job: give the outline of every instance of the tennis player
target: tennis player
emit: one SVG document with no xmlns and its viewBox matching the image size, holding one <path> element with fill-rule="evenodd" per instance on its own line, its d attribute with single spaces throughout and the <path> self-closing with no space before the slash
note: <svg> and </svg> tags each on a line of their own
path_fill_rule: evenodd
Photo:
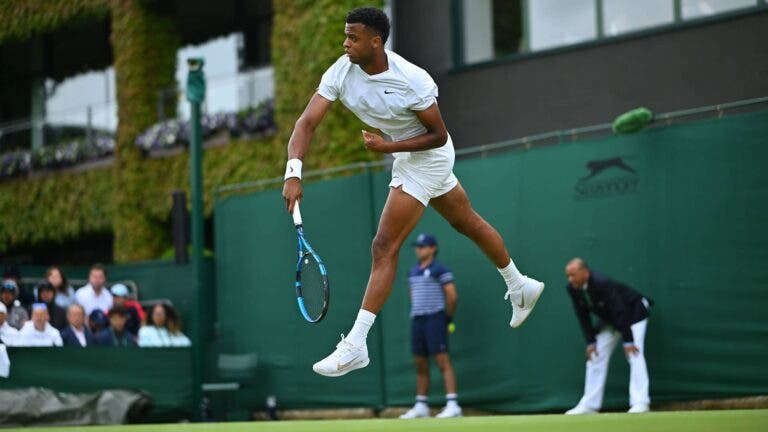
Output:
<svg viewBox="0 0 768 432">
<path fill-rule="evenodd" d="M 369 150 L 395 156 L 389 193 L 372 246 L 372 268 L 360 311 L 350 332 L 340 340 L 333 353 L 313 365 L 313 371 L 332 378 L 369 365 L 366 341 L 368 332 L 391 292 L 401 246 L 429 204 L 458 231 L 474 241 L 498 269 L 506 284 L 504 298 L 510 300 L 513 310 L 510 324 L 513 328 L 521 325 L 531 312 L 544 288 L 544 284 L 521 274 L 513 263 L 501 237 L 496 230 L 474 211 L 464 190 L 452 171 L 455 156 L 453 144 L 444 124 L 437 102 L 438 88 L 427 72 L 384 47 L 390 27 L 386 14 L 377 8 L 357 8 L 347 14 L 343 47 L 345 53 L 323 74 L 318 89 L 297 121 L 288 145 L 288 157 L 283 194 L 288 211 L 292 213 L 295 202 L 302 199 L 301 168 L 314 131 L 334 101 L 338 99 L 367 125 L 383 132 L 387 138 L 368 131 L 362 131 L 363 143 Z"/>
</svg>

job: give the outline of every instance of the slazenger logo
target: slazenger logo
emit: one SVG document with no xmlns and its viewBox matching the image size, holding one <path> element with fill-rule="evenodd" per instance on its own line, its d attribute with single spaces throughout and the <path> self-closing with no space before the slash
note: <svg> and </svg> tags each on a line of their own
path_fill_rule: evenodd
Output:
<svg viewBox="0 0 768 432">
<path fill-rule="evenodd" d="M 639 176 L 636 170 L 622 157 L 615 157 L 613 158 L 590 161 L 586 163 L 588 174 L 578 180 L 574 187 L 575 199 L 588 199 L 636 193 L 639 185 Z"/>
</svg>

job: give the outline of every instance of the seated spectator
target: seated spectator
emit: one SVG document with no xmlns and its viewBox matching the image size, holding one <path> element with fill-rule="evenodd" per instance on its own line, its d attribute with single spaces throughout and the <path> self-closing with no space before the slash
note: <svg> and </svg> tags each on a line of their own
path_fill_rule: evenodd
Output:
<svg viewBox="0 0 768 432">
<path fill-rule="evenodd" d="M 152 308 L 151 315 L 151 324 L 141 327 L 138 336 L 138 345 L 142 347 L 172 347 L 191 346 L 191 341 L 181 332 L 181 323 L 177 313 L 173 307 L 162 303 L 158 303 Z"/>
<path fill-rule="evenodd" d="M 26 322 L 20 331 L 17 342 L 17 346 L 33 347 L 54 346 L 62 346 L 62 338 L 59 332 L 48 322 L 49 317 L 46 305 L 43 303 L 34 303 L 32 306 L 32 317 L 31 321 Z"/>
<path fill-rule="evenodd" d="M 6 280 L 11 280 L 16 284 L 17 288 L 16 298 L 17 298 L 25 309 L 29 307 L 34 301 L 35 295 L 23 286 L 21 273 L 18 267 L 14 264 L 9 264 L 4 269 L 2 278 Z"/>
<path fill-rule="evenodd" d="M 11 327 L 19 329 L 28 321 L 29 316 L 26 310 L 17 298 L 19 290 L 17 283 L 10 279 L 7 279 L 2 282 L 2 286 L 0 288 L 0 300 L 5 305 L 7 312 L 6 320 Z"/>
<path fill-rule="evenodd" d="M 98 309 L 104 312 L 108 311 L 112 307 L 113 301 L 111 293 L 105 287 L 107 279 L 106 270 L 104 266 L 100 264 L 94 264 L 89 271 L 89 283 L 76 291 L 76 302 L 83 306 L 86 315 L 90 315 L 92 311 Z"/>
<path fill-rule="evenodd" d="M 48 268 L 45 274 L 46 280 L 52 284 L 56 291 L 55 298 L 56 304 L 65 310 L 69 307 L 69 305 L 75 302 L 75 291 L 69 283 L 63 271 L 59 267 L 53 266 Z"/>
<path fill-rule="evenodd" d="M 75 303 L 69 306 L 67 313 L 67 317 L 68 325 L 61 331 L 61 335 L 64 345 L 84 347 L 91 346 L 95 344 L 94 336 L 90 329 L 85 324 L 85 313 L 84 308 L 80 305 Z"/>
<path fill-rule="evenodd" d="M 90 329 L 93 335 L 100 333 L 104 329 L 108 327 L 110 323 L 106 313 L 99 309 L 94 309 L 88 317 L 87 322 Z"/>
<path fill-rule="evenodd" d="M 126 325 L 129 317 L 127 308 L 121 305 L 116 305 L 110 310 L 108 314 L 110 325 L 101 331 L 96 338 L 96 344 L 104 346 L 123 347 L 136 346 L 136 336 L 127 330 Z"/>
<path fill-rule="evenodd" d="M 46 280 L 38 284 L 36 288 L 38 303 L 45 303 L 50 317 L 49 321 L 53 327 L 60 331 L 67 325 L 66 311 L 55 303 L 55 289 L 53 285 Z"/>
<path fill-rule="evenodd" d="M 19 331 L 16 329 L 10 326 L 6 320 L 7 310 L 5 304 L 0 302 L 0 343 L 2 343 L 9 346 L 13 346 L 17 343 Z"/>
<path fill-rule="evenodd" d="M 113 296 L 113 307 L 119 305 L 124 306 L 128 314 L 128 320 L 126 327 L 129 331 L 135 335 L 138 334 L 140 326 L 145 324 L 146 320 L 146 316 L 144 311 L 139 302 L 136 301 L 129 298 L 130 292 L 127 286 L 123 284 L 118 283 L 113 285 L 110 290 Z"/>
</svg>

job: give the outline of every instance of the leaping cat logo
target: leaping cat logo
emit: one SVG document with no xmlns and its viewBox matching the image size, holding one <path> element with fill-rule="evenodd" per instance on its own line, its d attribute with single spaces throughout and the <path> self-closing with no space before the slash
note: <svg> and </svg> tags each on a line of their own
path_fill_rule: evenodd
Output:
<svg viewBox="0 0 768 432">
<path fill-rule="evenodd" d="M 611 167 L 615 167 L 631 173 L 636 174 L 636 172 L 633 168 L 626 164 L 621 157 L 607 159 L 587 162 L 586 167 L 590 170 L 590 174 L 580 179 L 579 181 L 585 181 L 595 176 Z"/>
</svg>

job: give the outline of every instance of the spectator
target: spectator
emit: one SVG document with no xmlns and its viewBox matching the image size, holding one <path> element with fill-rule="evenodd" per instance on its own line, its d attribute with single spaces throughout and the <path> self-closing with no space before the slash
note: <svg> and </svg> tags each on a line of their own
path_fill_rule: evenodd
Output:
<svg viewBox="0 0 768 432">
<path fill-rule="evenodd" d="M 19 333 L 18 342 L 18 346 L 36 347 L 53 346 L 62 346 L 62 338 L 59 332 L 49 322 L 49 317 L 46 305 L 43 303 L 34 303 L 32 306 L 32 317 L 31 321 L 26 322 Z"/>
<path fill-rule="evenodd" d="M 104 329 L 109 326 L 109 320 L 106 313 L 99 309 L 94 309 L 88 317 L 87 324 L 93 335 L 97 335 L 99 333 Z"/>
<path fill-rule="evenodd" d="M 113 296 L 113 307 L 120 305 L 120 306 L 124 306 L 128 314 L 128 320 L 126 326 L 127 330 L 135 335 L 138 334 L 140 326 L 146 324 L 146 316 L 144 310 L 138 302 L 129 298 L 130 293 L 128 288 L 126 285 L 118 283 L 112 286 L 110 290 Z"/>
<path fill-rule="evenodd" d="M 7 312 L 6 320 L 10 326 L 17 329 L 21 329 L 24 324 L 28 321 L 29 316 L 26 310 L 17 298 L 19 290 L 16 282 L 10 279 L 7 279 L 2 282 L 2 287 L 0 287 L 0 299 L 6 308 Z"/>
<path fill-rule="evenodd" d="M 89 283 L 76 291 L 76 302 L 83 306 L 86 315 L 90 315 L 93 310 L 98 309 L 104 312 L 108 311 L 112 307 L 113 299 L 111 293 L 105 287 L 107 278 L 105 266 L 99 264 L 94 264 L 89 271 Z"/>
<path fill-rule="evenodd" d="M 65 310 L 69 307 L 69 305 L 75 302 L 75 291 L 69 283 L 63 271 L 58 266 L 53 266 L 48 268 L 45 275 L 46 280 L 52 284 L 56 291 L 55 298 L 56 304 Z"/>
<path fill-rule="evenodd" d="M 0 303 L 0 343 L 2 343 L 9 346 L 13 346 L 17 343 L 19 331 L 16 329 L 10 326 L 6 320 L 7 314 L 7 310 L 5 304 Z"/>
<path fill-rule="evenodd" d="M 68 325 L 61 331 L 61 335 L 64 345 L 73 346 L 85 347 L 95 345 L 94 335 L 85 324 L 85 312 L 84 307 L 76 303 L 69 306 L 67 313 L 67 317 Z"/>
<path fill-rule="evenodd" d="M 35 295 L 31 292 L 30 292 L 24 288 L 20 271 L 18 267 L 13 264 L 9 264 L 4 269 L 2 279 L 11 280 L 17 285 L 17 292 L 16 296 L 22 306 L 26 308 L 30 306 L 34 301 Z"/>
<path fill-rule="evenodd" d="M 37 302 L 46 304 L 47 309 L 50 317 L 49 321 L 53 327 L 60 331 L 67 326 L 66 311 L 55 303 L 55 296 L 56 292 L 54 286 L 46 280 L 44 280 L 36 286 Z"/>
<path fill-rule="evenodd" d="M 176 311 L 172 306 L 162 303 L 158 303 L 152 308 L 151 315 L 151 324 L 141 328 L 138 335 L 138 345 L 142 347 L 169 347 L 174 346 L 178 347 L 191 345 L 190 340 L 182 333 L 180 320 Z"/>
<path fill-rule="evenodd" d="M 97 345 L 119 347 L 123 347 L 136 346 L 136 336 L 126 329 L 126 325 L 129 318 L 128 309 L 122 305 L 116 305 L 110 310 L 108 314 L 110 325 L 99 333 L 96 338 Z"/>
</svg>

